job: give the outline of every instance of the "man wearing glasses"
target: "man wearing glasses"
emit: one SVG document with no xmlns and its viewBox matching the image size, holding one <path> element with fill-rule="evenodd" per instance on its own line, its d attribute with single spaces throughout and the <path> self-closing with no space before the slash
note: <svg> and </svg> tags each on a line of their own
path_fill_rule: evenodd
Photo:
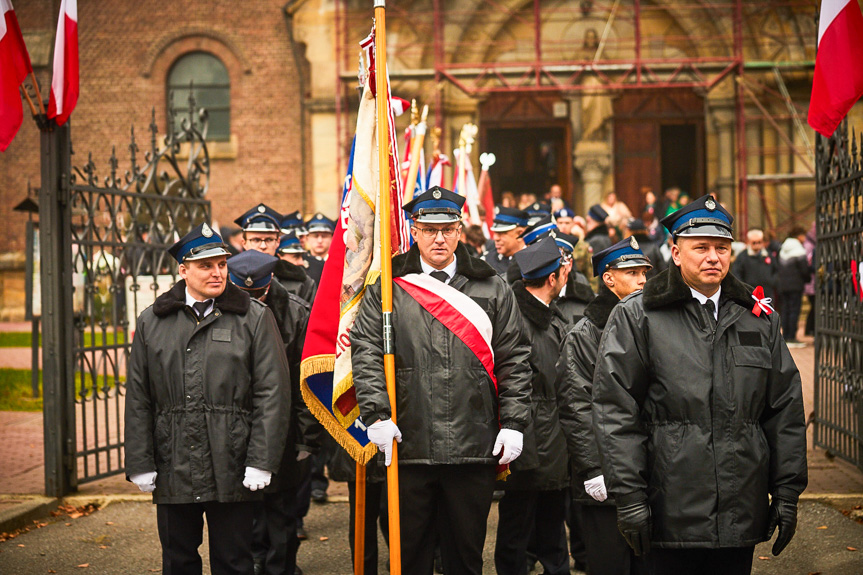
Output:
<svg viewBox="0 0 863 575">
<path fill-rule="evenodd" d="M 275 257 L 279 241 L 281 215 L 271 208 L 262 203 L 248 211 L 234 221 L 243 230 L 243 246 L 245 250 L 253 249 Z"/>
<path fill-rule="evenodd" d="M 415 243 L 407 253 L 393 258 L 393 318 L 398 426 L 393 421 L 385 384 L 380 281 L 368 286 L 351 333 L 354 384 L 363 422 L 367 422 L 369 439 L 385 453 L 386 464 L 391 464 L 393 440 L 400 442 L 399 457 L 400 500 L 402 523 L 402 573 L 431 575 L 436 535 L 440 542 L 444 573 L 482 574 L 482 553 L 490 507 L 499 465 L 510 464 L 522 451 L 522 433 L 530 419 L 530 349 L 512 291 L 490 265 L 472 256 L 459 241 L 463 197 L 435 186 L 404 206 L 416 223 L 411 232 Z"/>
</svg>

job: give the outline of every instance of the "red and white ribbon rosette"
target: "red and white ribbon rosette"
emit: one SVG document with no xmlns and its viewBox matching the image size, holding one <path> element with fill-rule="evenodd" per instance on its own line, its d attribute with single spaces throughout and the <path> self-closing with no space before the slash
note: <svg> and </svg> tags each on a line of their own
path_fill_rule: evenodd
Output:
<svg viewBox="0 0 863 575">
<path fill-rule="evenodd" d="M 762 286 L 757 286 L 754 291 L 751 297 L 756 301 L 756 303 L 751 312 L 759 318 L 763 311 L 767 316 L 773 313 L 774 309 L 772 305 L 772 298 L 765 297 Z"/>
</svg>

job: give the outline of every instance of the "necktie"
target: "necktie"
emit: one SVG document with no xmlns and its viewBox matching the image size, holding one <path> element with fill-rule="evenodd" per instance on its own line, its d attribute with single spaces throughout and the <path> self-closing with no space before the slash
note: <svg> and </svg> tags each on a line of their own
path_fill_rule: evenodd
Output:
<svg viewBox="0 0 863 575">
<path fill-rule="evenodd" d="M 708 299 L 703 305 L 708 312 L 710 318 L 712 322 L 716 323 L 716 318 L 715 311 L 716 309 L 713 300 Z"/>
<path fill-rule="evenodd" d="M 196 302 L 192 305 L 198 318 L 198 322 L 204 319 L 204 315 L 206 311 L 209 307 L 212 300 L 207 300 L 203 302 Z"/>
<path fill-rule="evenodd" d="M 431 277 L 432 277 L 444 283 L 446 283 L 449 278 L 448 274 L 446 272 L 438 270 L 430 273 Z"/>
</svg>

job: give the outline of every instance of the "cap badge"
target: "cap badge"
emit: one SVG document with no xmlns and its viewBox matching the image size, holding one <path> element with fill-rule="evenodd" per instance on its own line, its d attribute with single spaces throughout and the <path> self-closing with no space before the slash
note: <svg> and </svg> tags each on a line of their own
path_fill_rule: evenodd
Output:
<svg viewBox="0 0 863 575">
<path fill-rule="evenodd" d="M 629 241 L 631 248 L 637 250 L 639 249 L 639 245 L 635 237 L 631 235 L 630 239 L 630 243 Z"/>
<path fill-rule="evenodd" d="M 540 204 L 538 203 L 536 203 L 531 207 L 535 210 L 539 210 L 540 208 Z"/>
<path fill-rule="evenodd" d="M 209 238 L 213 236 L 213 232 L 211 228 L 205 223 L 204 223 L 202 227 L 202 231 L 201 232 L 204 237 Z"/>
<path fill-rule="evenodd" d="M 262 214 L 266 212 L 266 209 L 264 205 L 260 205 L 257 207 L 257 211 Z"/>
<path fill-rule="evenodd" d="M 247 277 L 244 282 L 247 287 L 251 287 L 252 286 L 254 282 L 251 276 L 247 276 Z"/>
<path fill-rule="evenodd" d="M 716 209 L 716 205 L 715 201 L 711 198 L 708 198 L 705 203 L 705 207 L 709 210 L 712 211 Z"/>
<path fill-rule="evenodd" d="M 494 209 L 494 213 L 497 214 L 501 213 L 500 212 L 500 208 L 499 207 L 495 207 Z"/>
<path fill-rule="evenodd" d="M 436 199 L 436 200 L 441 198 L 441 192 L 438 190 L 434 190 L 432 194 L 433 198 Z"/>
</svg>

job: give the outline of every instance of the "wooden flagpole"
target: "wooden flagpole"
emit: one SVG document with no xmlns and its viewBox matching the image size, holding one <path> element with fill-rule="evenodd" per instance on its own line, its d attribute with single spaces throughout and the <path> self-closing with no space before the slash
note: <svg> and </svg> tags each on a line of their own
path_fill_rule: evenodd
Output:
<svg viewBox="0 0 863 575">
<path fill-rule="evenodd" d="M 366 466 L 356 461 L 355 494 L 354 551 L 354 575 L 364 575 L 365 543 L 365 514 L 366 510 L 365 506 L 366 494 Z"/>
<path fill-rule="evenodd" d="M 393 296 L 392 291 L 391 210 L 390 168 L 389 161 L 388 98 L 386 56 L 386 24 L 385 20 L 386 0 L 374 0 L 375 16 L 375 59 L 377 119 L 377 136 L 379 160 L 379 189 L 380 193 L 379 212 L 381 227 L 381 288 L 384 349 L 384 363 L 386 386 L 391 408 L 391 420 L 397 425 L 395 378 L 394 348 L 392 318 Z M 390 571 L 391 575 L 401 575 L 400 515 L 399 510 L 398 455 L 397 443 L 393 440 L 391 465 L 387 469 Z"/>
</svg>

